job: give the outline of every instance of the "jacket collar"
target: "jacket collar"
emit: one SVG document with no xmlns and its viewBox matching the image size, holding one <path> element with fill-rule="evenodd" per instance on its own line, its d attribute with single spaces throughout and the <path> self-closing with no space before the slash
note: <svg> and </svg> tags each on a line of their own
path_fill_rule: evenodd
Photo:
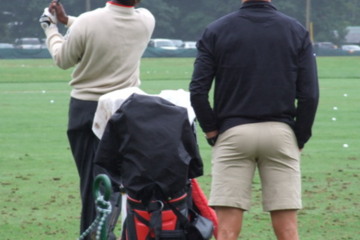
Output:
<svg viewBox="0 0 360 240">
<path fill-rule="evenodd" d="M 278 9 L 270 2 L 264 1 L 247 1 L 242 4 L 241 9 L 246 8 L 270 8 L 276 10 Z"/>
</svg>

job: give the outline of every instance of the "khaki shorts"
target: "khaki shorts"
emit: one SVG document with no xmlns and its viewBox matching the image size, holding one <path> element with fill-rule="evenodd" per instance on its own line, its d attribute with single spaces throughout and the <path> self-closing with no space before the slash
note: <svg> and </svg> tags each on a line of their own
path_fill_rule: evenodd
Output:
<svg viewBox="0 0 360 240">
<path fill-rule="evenodd" d="M 299 209 L 302 207 L 301 196 L 300 152 L 298 148 L 296 139 L 293 131 L 287 124 L 278 122 L 261 122 L 263 123 L 246 124 L 237 126 L 229 129 L 220 135 L 213 149 L 212 172 L 212 183 L 209 204 L 211 206 L 223 206 L 239 208 L 245 210 L 249 210 L 251 205 L 251 192 L 253 178 L 257 167 L 260 176 L 262 187 L 262 201 L 264 211 L 269 211 L 291 209 Z"/>
</svg>

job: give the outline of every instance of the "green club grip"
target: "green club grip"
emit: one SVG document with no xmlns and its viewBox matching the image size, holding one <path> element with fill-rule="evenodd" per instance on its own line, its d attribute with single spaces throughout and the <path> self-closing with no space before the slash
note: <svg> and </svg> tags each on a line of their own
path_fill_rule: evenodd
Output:
<svg viewBox="0 0 360 240">
<path fill-rule="evenodd" d="M 108 176 L 104 174 L 99 174 L 95 179 L 93 189 L 93 191 L 95 199 L 97 199 L 99 198 L 101 194 L 100 187 L 102 184 L 104 193 L 103 192 L 103 197 L 105 201 L 109 201 L 112 189 L 111 186 L 111 182 Z"/>
</svg>

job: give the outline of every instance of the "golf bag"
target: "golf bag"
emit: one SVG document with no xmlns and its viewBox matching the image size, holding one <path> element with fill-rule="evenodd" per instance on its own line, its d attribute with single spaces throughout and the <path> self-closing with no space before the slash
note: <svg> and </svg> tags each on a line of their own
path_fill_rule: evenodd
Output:
<svg viewBox="0 0 360 240">
<path fill-rule="evenodd" d="M 191 180 L 203 174 L 203 167 L 195 137 L 194 130 L 189 121 L 186 109 L 175 105 L 159 97 L 134 94 L 132 94 L 112 116 L 107 124 L 95 158 L 95 163 L 102 171 L 110 177 L 115 192 L 119 190 L 119 185 L 123 186 L 127 195 L 127 216 L 123 226 L 122 240 L 174 240 L 189 239 L 193 240 L 210 239 L 213 229 L 213 223 L 199 214 L 193 206 L 191 191 Z"/>
</svg>

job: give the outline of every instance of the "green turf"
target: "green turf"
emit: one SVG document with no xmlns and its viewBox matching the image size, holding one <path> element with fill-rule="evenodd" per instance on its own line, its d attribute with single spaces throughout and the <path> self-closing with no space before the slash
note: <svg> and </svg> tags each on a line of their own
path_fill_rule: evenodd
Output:
<svg viewBox="0 0 360 240">
<path fill-rule="evenodd" d="M 72 70 L 59 70 L 49 58 L 41 60 L 0 60 L 0 204 L 0 239 L 9 240 L 22 239 L 47 240 L 62 239 L 76 239 L 78 235 L 80 207 L 78 188 L 78 176 L 69 149 L 66 136 L 67 114 L 70 88 L 68 84 Z M 299 212 L 300 235 L 302 240 L 326 240 L 359 239 L 360 209 L 360 103 L 360 57 L 320 57 L 318 60 L 321 95 L 319 109 L 313 131 L 313 137 L 302 152 L 303 190 L 304 209 Z M 171 58 L 149 59 L 142 59 L 141 77 L 143 90 L 149 93 L 158 93 L 164 89 L 183 89 L 187 90 L 192 71 L 194 59 L 184 58 Z M 260 205 L 261 201 L 259 180 L 255 177 L 254 184 L 253 209 L 246 214 L 241 239 L 269 240 L 274 238 L 269 221 L 268 214 L 262 212 Z M 198 127 L 199 144 L 205 167 L 205 175 L 199 179 L 205 193 L 209 193 L 211 151 L 205 142 Z"/>
</svg>

